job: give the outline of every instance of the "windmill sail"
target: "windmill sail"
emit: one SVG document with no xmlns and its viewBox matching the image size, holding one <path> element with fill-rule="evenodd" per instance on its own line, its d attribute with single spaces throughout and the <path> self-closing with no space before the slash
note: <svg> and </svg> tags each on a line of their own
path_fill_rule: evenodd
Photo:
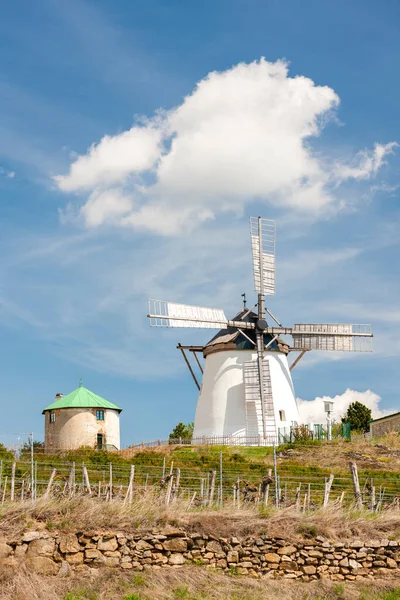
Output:
<svg viewBox="0 0 400 600">
<path fill-rule="evenodd" d="M 276 234 L 275 221 L 259 218 L 261 217 L 250 217 L 250 230 L 252 250 L 253 265 L 255 290 L 260 294 L 265 295 L 273 295 L 275 292 L 275 242 Z"/>
<path fill-rule="evenodd" d="M 370 325 L 336 324 L 295 324 L 291 334 L 293 338 L 293 348 L 298 349 L 338 351 L 346 351 L 361 352 L 372 351 L 372 330 Z"/>
<path fill-rule="evenodd" d="M 150 299 L 149 302 L 149 312 L 148 317 L 150 321 L 150 325 L 154 327 L 172 327 L 195 328 L 228 328 L 228 322 L 222 309 L 202 307 Z"/>
<path fill-rule="evenodd" d="M 274 441 L 276 436 L 276 432 L 275 417 L 269 364 L 268 360 L 263 360 L 263 367 L 264 411 L 261 402 L 261 398 L 259 376 L 259 371 L 257 361 L 249 361 L 244 363 L 244 378 L 245 400 L 246 422 L 246 437 L 260 436 L 264 437 L 263 414 L 265 421 L 265 438 Z"/>
</svg>

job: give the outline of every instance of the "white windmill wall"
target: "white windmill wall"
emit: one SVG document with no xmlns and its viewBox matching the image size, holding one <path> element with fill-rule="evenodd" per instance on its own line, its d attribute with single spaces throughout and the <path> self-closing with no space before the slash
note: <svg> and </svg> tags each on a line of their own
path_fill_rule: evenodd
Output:
<svg viewBox="0 0 400 600">
<path fill-rule="evenodd" d="M 202 385 L 198 400 L 194 425 L 194 432 L 193 437 L 235 436 L 246 437 L 245 395 L 244 388 L 244 363 L 253 360 L 257 360 L 257 353 L 251 350 L 228 350 L 212 353 L 207 356 L 205 362 Z M 276 428 L 289 427 L 299 420 L 298 410 L 286 355 L 275 351 L 271 352 L 266 351 L 264 360 L 269 362 L 275 413 Z"/>
</svg>

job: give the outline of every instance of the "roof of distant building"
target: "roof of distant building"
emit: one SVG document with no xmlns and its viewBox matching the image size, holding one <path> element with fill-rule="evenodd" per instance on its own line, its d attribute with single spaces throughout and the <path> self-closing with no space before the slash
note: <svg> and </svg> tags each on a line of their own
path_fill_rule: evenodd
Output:
<svg viewBox="0 0 400 600">
<path fill-rule="evenodd" d="M 80 386 L 68 395 L 59 397 L 55 402 L 45 408 L 43 412 L 50 410 L 69 408 L 91 408 L 112 409 L 121 412 L 122 409 L 105 399 L 101 397 L 84 387 Z"/>
</svg>

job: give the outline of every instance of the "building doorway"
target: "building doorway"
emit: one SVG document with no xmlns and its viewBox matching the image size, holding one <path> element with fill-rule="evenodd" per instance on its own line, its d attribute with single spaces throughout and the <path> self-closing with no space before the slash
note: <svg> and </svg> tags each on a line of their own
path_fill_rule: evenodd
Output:
<svg viewBox="0 0 400 600">
<path fill-rule="evenodd" d="M 100 450 L 103 448 L 104 442 L 104 435 L 102 434 L 97 434 L 97 449 Z"/>
</svg>

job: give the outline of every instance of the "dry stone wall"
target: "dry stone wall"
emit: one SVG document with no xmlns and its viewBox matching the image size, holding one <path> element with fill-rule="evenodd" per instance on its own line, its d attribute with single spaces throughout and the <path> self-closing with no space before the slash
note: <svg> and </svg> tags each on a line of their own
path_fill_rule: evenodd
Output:
<svg viewBox="0 0 400 600">
<path fill-rule="evenodd" d="M 400 542 L 387 539 L 343 542 L 329 541 L 320 536 L 312 541 L 289 543 L 283 539 L 269 537 L 265 535 L 256 535 L 241 539 L 235 537 L 223 538 L 197 533 L 187 533 L 181 529 L 169 527 L 144 534 L 129 534 L 125 532 L 101 532 L 57 533 L 30 531 L 17 539 L 0 538 L 0 567 L 7 564 L 17 568 L 22 563 L 34 571 L 42 574 L 66 576 L 73 570 L 86 570 L 107 567 L 136 570 L 170 568 L 178 568 L 186 564 L 194 564 L 208 568 L 216 568 L 238 574 L 269 578 L 300 579 L 307 581 L 323 578 L 335 580 L 354 580 L 387 576 L 400 576 Z"/>
</svg>

